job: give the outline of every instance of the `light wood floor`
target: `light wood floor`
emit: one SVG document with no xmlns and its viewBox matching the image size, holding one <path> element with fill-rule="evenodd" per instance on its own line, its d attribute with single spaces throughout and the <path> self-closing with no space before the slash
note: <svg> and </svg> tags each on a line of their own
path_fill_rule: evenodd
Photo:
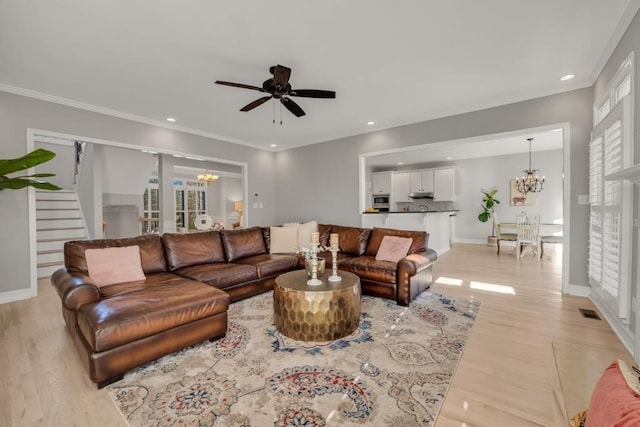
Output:
<svg viewBox="0 0 640 427">
<path fill-rule="evenodd" d="M 594 308 L 588 299 L 561 295 L 561 265 L 555 257 L 536 263 L 532 256 L 519 261 L 507 250 L 497 257 L 494 248 L 475 245 L 455 245 L 453 249 L 442 256 L 436 265 L 435 274 L 439 283 L 433 285 L 433 291 L 480 300 L 482 307 L 436 424 L 441 426 L 567 426 L 567 414 L 586 408 L 591 386 L 614 356 L 631 362 L 631 358 L 605 322 L 583 318 L 577 308 Z M 0 426 L 122 426 L 126 424 L 105 392 L 99 390 L 87 379 L 70 338 L 64 329 L 59 299 L 47 280 L 40 280 L 38 298 L 0 305 Z"/>
</svg>

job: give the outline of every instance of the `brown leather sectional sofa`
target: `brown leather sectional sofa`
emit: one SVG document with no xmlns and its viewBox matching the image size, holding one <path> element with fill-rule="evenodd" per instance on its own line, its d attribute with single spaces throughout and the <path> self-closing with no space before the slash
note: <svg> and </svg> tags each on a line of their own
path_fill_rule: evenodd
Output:
<svg viewBox="0 0 640 427">
<path fill-rule="evenodd" d="M 54 273 L 51 280 L 61 299 L 63 317 L 91 379 L 101 387 L 121 378 L 126 371 L 162 356 L 207 339 L 214 340 L 224 336 L 227 328 L 227 310 L 230 303 L 273 289 L 276 277 L 285 272 L 304 267 L 304 258 L 291 254 L 269 254 L 270 227 L 215 231 L 187 234 L 146 235 L 132 238 L 73 241 L 65 243 L 65 267 Z M 340 233 L 339 269 L 355 273 L 360 277 L 363 293 L 396 300 L 398 304 L 406 305 L 418 294 L 430 286 L 432 279 L 432 264 L 437 259 L 436 252 L 427 248 L 428 233 L 375 228 L 371 229 L 320 224 L 320 245 L 328 246 L 330 233 Z M 128 246 L 139 245 L 145 280 L 97 287 L 89 277 L 85 254 L 85 249 Z M 384 235 L 411 237 L 413 242 L 408 255 L 397 263 L 374 260 Z M 319 254 L 327 259 L 330 269 L 331 253 Z"/>
</svg>

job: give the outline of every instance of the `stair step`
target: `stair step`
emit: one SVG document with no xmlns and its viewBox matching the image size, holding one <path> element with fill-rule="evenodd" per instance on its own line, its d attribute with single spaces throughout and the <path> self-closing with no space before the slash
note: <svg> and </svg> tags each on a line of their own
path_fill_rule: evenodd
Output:
<svg viewBox="0 0 640 427">
<path fill-rule="evenodd" d="M 55 192 L 41 191 L 36 191 L 36 201 L 45 200 L 76 200 L 76 196 L 75 192 L 71 191 L 59 191 Z"/>
<path fill-rule="evenodd" d="M 60 229 L 79 228 L 83 228 L 82 218 L 66 218 L 62 219 L 58 218 L 47 219 L 38 219 L 36 224 L 37 230 L 58 228 Z"/>
<path fill-rule="evenodd" d="M 45 239 L 49 239 L 68 240 L 77 239 L 85 237 L 85 232 L 84 228 L 80 227 L 79 228 L 57 229 L 52 229 L 36 230 L 36 239 L 39 241 Z"/>
<path fill-rule="evenodd" d="M 37 255 L 43 255 L 55 253 L 61 253 L 64 251 L 61 249 L 52 249 L 50 250 L 39 250 L 37 251 Z"/>
<path fill-rule="evenodd" d="M 52 228 L 39 228 L 35 231 L 44 231 L 63 230 L 81 230 L 84 228 L 82 227 L 56 227 Z"/>
<path fill-rule="evenodd" d="M 64 257 L 63 246 L 54 249 L 42 251 L 38 251 L 37 256 L 37 260 L 38 266 L 47 263 L 60 263 L 64 261 Z"/>
<path fill-rule="evenodd" d="M 57 264 L 48 266 L 40 267 L 37 268 L 37 277 L 40 278 L 48 278 L 56 271 L 61 268 L 64 268 L 64 263 L 60 263 L 62 264 Z"/>
<path fill-rule="evenodd" d="M 54 210 L 36 210 L 36 219 L 44 219 L 42 220 L 52 219 L 81 218 L 80 209 L 56 209 Z"/>
<path fill-rule="evenodd" d="M 47 201 L 36 201 L 37 209 L 51 209 L 56 208 L 71 209 L 78 208 L 78 204 L 76 200 L 49 200 Z"/>
<path fill-rule="evenodd" d="M 37 266 L 38 268 L 42 267 L 46 267 L 58 265 L 64 265 L 64 262 L 56 261 L 57 262 L 52 262 L 38 263 Z"/>
</svg>

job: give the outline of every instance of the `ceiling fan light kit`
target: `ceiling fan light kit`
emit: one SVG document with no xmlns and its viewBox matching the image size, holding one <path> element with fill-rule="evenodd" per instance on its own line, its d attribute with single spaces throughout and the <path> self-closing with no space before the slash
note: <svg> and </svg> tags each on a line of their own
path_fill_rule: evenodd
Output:
<svg viewBox="0 0 640 427">
<path fill-rule="evenodd" d="M 328 99 L 334 99 L 337 94 L 333 91 L 310 89 L 292 89 L 289 79 L 291 74 L 291 69 L 281 65 L 274 65 L 269 70 L 273 77 L 264 81 L 261 87 L 218 80 L 214 82 L 217 84 L 253 90 L 270 94 L 267 96 L 261 97 L 241 108 L 240 111 L 246 112 L 250 111 L 271 99 L 279 99 L 281 104 L 289 111 L 297 117 L 305 116 L 304 110 L 289 97 L 302 97 Z M 274 112 L 274 124 L 275 122 L 275 110 Z"/>
</svg>

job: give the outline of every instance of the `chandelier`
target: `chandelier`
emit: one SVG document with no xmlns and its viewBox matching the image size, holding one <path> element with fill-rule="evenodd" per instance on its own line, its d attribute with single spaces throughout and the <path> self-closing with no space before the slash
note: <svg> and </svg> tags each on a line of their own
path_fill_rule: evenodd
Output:
<svg viewBox="0 0 640 427">
<path fill-rule="evenodd" d="M 217 181 L 219 177 L 220 176 L 212 174 L 208 171 L 203 172 L 205 173 L 201 173 L 197 175 L 198 182 L 199 181 L 208 184 Z"/>
<path fill-rule="evenodd" d="M 522 177 L 516 178 L 516 188 L 520 193 L 525 194 L 532 192 L 538 192 L 542 191 L 544 182 L 545 182 L 545 177 L 539 178 L 537 174 L 540 171 L 537 169 L 532 169 L 531 164 L 531 142 L 534 138 L 528 138 L 529 146 L 529 168 L 522 171 L 523 173 Z"/>
</svg>

